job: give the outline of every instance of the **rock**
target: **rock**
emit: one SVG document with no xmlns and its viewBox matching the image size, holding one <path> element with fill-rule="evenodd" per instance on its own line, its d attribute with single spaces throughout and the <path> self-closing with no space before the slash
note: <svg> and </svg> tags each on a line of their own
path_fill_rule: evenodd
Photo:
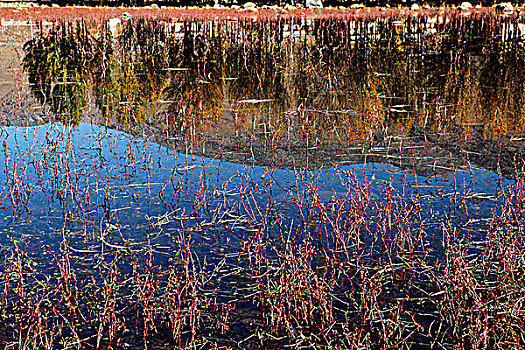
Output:
<svg viewBox="0 0 525 350">
<path fill-rule="evenodd" d="M 469 2 L 462 2 L 458 7 L 459 10 L 464 11 L 470 11 L 473 7 L 471 3 Z"/>
<path fill-rule="evenodd" d="M 242 12 L 258 12 L 258 10 L 256 4 L 252 2 L 248 2 L 243 5 L 243 8 L 242 8 L 237 11 Z"/>
<path fill-rule="evenodd" d="M 270 10 L 274 10 L 276 5 L 267 5 L 265 4 L 260 7 L 261 9 Z"/>
<path fill-rule="evenodd" d="M 244 8 L 237 10 L 240 12 L 251 12 L 255 13 L 258 12 L 258 9 L 253 7 L 246 7 L 248 8 Z"/>
<path fill-rule="evenodd" d="M 112 36 L 115 36 L 117 32 L 121 26 L 121 19 L 117 17 L 118 18 L 113 18 L 109 19 L 107 23 Z"/>
<path fill-rule="evenodd" d="M 509 13 L 514 11 L 514 8 L 512 4 L 508 2 L 503 2 L 505 3 L 501 3 L 494 5 L 494 7 L 497 13 Z"/>
<path fill-rule="evenodd" d="M 113 36 L 114 36 L 118 35 L 122 27 L 122 22 L 130 20 L 133 16 L 129 13 L 128 12 L 124 12 L 118 17 L 109 19 L 107 22 L 110 31 Z"/>
<path fill-rule="evenodd" d="M 323 4 L 321 0 L 306 0 L 306 4 L 305 4 L 307 8 L 323 8 Z"/>
</svg>

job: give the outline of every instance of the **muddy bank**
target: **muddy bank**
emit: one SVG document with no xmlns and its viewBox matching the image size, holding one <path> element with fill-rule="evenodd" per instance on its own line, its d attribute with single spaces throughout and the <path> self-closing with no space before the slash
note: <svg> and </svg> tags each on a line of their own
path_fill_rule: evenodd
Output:
<svg viewBox="0 0 525 350">
<path fill-rule="evenodd" d="M 236 136 L 215 134 L 197 135 L 193 137 L 171 136 L 166 132 L 166 128 L 152 123 L 145 123 L 142 127 L 125 130 L 183 153 L 188 153 L 240 164 L 266 166 L 280 168 L 296 168 L 313 170 L 338 166 L 376 162 L 386 163 L 404 169 L 413 171 L 419 175 L 427 177 L 449 174 L 460 167 L 477 166 L 497 173 L 509 179 L 523 176 L 523 171 L 525 148 L 525 139 L 505 136 L 498 140 L 484 139 L 479 133 L 475 133 L 471 140 L 462 140 L 454 135 L 436 135 L 422 129 L 412 129 L 407 137 L 384 135 L 375 135 L 371 141 L 358 140 L 342 143 L 313 141 L 307 142 L 296 138 L 288 140 L 273 140 L 267 135 L 255 133 L 240 134 Z M 108 127 L 123 129 L 114 124 Z"/>
</svg>

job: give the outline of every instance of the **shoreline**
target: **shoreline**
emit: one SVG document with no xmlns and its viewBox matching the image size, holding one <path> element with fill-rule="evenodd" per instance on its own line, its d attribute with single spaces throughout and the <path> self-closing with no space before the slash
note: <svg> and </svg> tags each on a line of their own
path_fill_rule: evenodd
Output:
<svg viewBox="0 0 525 350">
<path fill-rule="evenodd" d="M 40 21 L 64 21 L 80 19 L 87 20 L 105 20 L 119 16 L 125 12 L 136 18 L 143 18 L 154 17 L 162 19 L 176 18 L 180 20 L 191 19 L 199 20 L 222 19 L 272 19 L 309 17 L 310 18 L 343 18 L 349 16 L 360 18 L 365 17 L 375 17 L 379 18 L 392 17 L 406 18 L 410 16 L 450 14 L 456 12 L 464 16 L 477 15 L 498 14 L 494 7 L 473 8 L 469 10 L 461 10 L 455 7 L 435 7 L 415 9 L 408 7 L 361 7 L 357 8 L 345 7 L 306 8 L 287 5 L 283 6 L 254 6 L 252 2 L 241 6 L 237 5 L 227 6 L 197 6 L 175 7 L 154 6 L 134 7 L 107 7 L 77 6 L 39 5 L 35 3 L 6 3 L 2 3 L 0 7 L 0 17 L 3 26 L 10 25 L 21 25 L 25 22 Z M 521 11 L 514 11 L 498 15 L 512 17 L 521 16 Z M 515 9 L 521 10 L 521 7 Z"/>
</svg>

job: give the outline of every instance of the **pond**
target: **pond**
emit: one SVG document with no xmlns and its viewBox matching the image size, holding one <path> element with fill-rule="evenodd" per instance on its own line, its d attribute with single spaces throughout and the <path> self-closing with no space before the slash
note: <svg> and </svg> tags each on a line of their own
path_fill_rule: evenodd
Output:
<svg viewBox="0 0 525 350">
<path fill-rule="evenodd" d="M 358 348 L 503 347 L 524 345 L 525 251 L 523 235 L 524 59 L 524 25 L 520 16 L 434 11 L 419 14 L 398 12 L 369 15 L 343 11 L 339 16 L 224 17 L 187 20 L 179 19 L 121 17 L 117 28 L 96 20 L 43 24 L 23 45 L 22 67 L 32 95 L 3 104 L 0 163 L 2 167 L 0 256 L 1 288 L 0 340 L 9 348 Z"/>
</svg>

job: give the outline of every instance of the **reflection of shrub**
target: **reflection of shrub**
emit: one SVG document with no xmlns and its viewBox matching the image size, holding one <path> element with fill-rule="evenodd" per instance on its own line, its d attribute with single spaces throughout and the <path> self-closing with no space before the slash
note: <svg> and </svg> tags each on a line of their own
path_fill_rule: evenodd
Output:
<svg viewBox="0 0 525 350">
<path fill-rule="evenodd" d="M 168 112 L 172 119 L 170 124 L 173 125 L 175 131 L 183 134 L 190 133 L 202 132 L 203 128 L 219 121 L 223 110 L 223 102 L 222 80 L 214 77 L 208 81 L 204 81 L 202 77 L 195 73 L 195 70 L 185 72 L 181 72 L 172 81 L 173 84 L 170 86 L 169 97 L 173 102 L 169 105 Z"/>
<path fill-rule="evenodd" d="M 58 118 L 66 121 L 77 122 L 80 118 L 83 108 L 87 103 L 86 73 L 89 69 L 91 63 L 89 61 L 92 38 L 88 35 L 83 24 L 72 25 L 63 24 L 56 26 L 46 37 L 43 33 L 24 45 L 25 55 L 23 62 L 24 69 L 28 71 L 29 81 L 40 103 L 49 105 Z"/>
<path fill-rule="evenodd" d="M 169 57 L 173 42 L 169 38 L 169 31 L 161 21 L 151 21 L 140 19 L 125 26 L 122 35 L 120 35 L 117 43 L 121 59 L 119 70 L 120 84 L 120 113 L 116 116 L 122 123 L 139 123 L 145 121 L 147 114 L 155 110 L 155 103 L 161 99 L 167 83 L 167 72 Z"/>
<path fill-rule="evenodd" d="M 112 43 L 112 39 L 109 30 L 105 30 L 101 35 L 98 41 L 94 58 L 97 63 L 93 72 L 93 89 L 96 99 L 96 103 L 101 111 L 103 119 L 107 119 L 113 116 L 117 113 L 119 107 L 120 97 L 118 93 L 118 79 L 115 74 L 115 71 L 119 68 L 116 61 L 114 49 Z"/>
<path fill-rule="evenodd" d="M 120 103 L 116 117 L 119 122 L 125 125 L 139 123 L 145 120 L 145 107 L 144 99 L 139 95 L 140 91 L 140 85 L 138 77 L 130 64 L 121 68 L 121 71 L 119 75 L 119 97 Z"/>
<path fill-rule="evenodd" d="M 58 119 L 74 122 L 78 122 L 89 100 L 87 86 L 91 84 L 96 103 L 104 119 L 116 117 L 121 123 L 135 123 L 144 121 L 148 112 L 161 97 L 166 83 L 167 52 L 171 48 L 164 45 L 166 34 L 160 22 L 140 22 L 136 25 L 127 25 L 119 42 L 115 43 L 106 26 L 89 30 L 84 22 L 57 25 L 47 35 L 42 32 L 39 36 L 25 44 L 24 69 L 28 72 L 33 91 L 40 102 L 49 106 Z M 137 30 L 142 36 L 136 36 Z M 120 56 L 120 65 L 116 62 Z"/>
<path fill-rule="evenodd" d="M 221 19 L 185 21 L 134 19 L 125 23 L 117 39 L 97 28 L 91 35 L 82 21 L 72 25 L 58 25 L 47 35 L 43 34 L 26 44 L 24 66 L 39 100 L 49 105 L 60 118 L 78 120 L 88 100 L 86 83 L 91 83 L 96 103 L 104 118 L 115 118 L 124 123 L 142 122 L 159 111 L 157 101 L 170 101 L 166 111 L 173 117 L 171 124 L 177 132 L 188 129 L 184 125 L 202 128 L 206 120 L 219 121 L 225 103 L 233 107 L 236 127 L 261 128 L 274 139 L 286 134 L 286 128 L 293 128 L 292 133 L 317 140 L 340 139 L 370 139 L 379 129 L 403 134 L 414 125 L 429 127 L 439 133 L 461 129 L 463 139 L 468 139 L 476 124 L 483 124 L 482 133 L 486 138 L 510 131 L 519 132 L 523 127 L 523 61 L 519 59 L 524 49 L 512 41 L 502 44 L 499 32 L 511 19 L 497 21 L 482 14 L 459 19 L 455 14 L 406 16 L 379 17 L 348 14 L 340 21 L 323 18 L 303 22 L 293 17 L 277 20 L 263 18 L 255 22 L 250 19 L 241 19 L 233 23 Z M 237 105 L 238 100 L 265 100 L 265 103 Z M 486 47 L 485 51 L 478 49 L 478 40 Z"/>
</svg>

